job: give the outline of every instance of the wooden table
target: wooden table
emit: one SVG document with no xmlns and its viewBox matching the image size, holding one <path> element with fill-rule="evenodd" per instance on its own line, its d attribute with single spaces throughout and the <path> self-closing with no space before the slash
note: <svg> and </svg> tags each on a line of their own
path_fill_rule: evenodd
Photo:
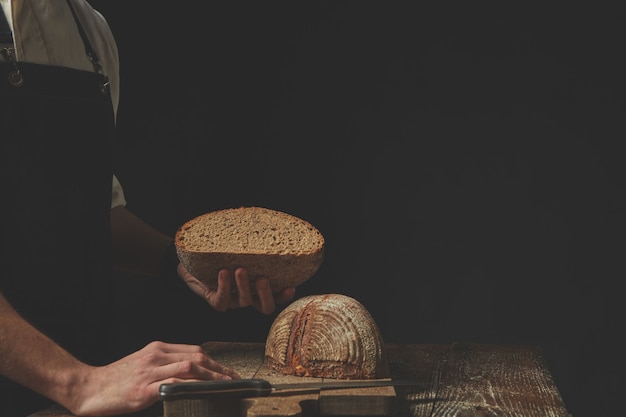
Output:
<svg viewBox="0 0 626 417">
<path fill-rule="evenodd" d="M 415 386 L 405 387 L 365 389 L 362 399 L 355 402 L 353 396 L 347 397 L 332 390 L 324 398 L 317 393 L 282 397 L 274 396 L 242 400 L 232 411 L 232 416 L 271 417 L 329 415 L 384 415 L 425 417 L 571 417 L 547 368 L 540 349 L 534 346 L 453 343 L 444 345 L 418 344 L 386 344 L 392 379 L 408 379 L 417 381 Z M 268 371 L 263 359 L 263 344 L 253 343 L 210 342 L 205 344 L 206 351 L 218 361 L 234 368 L 245 378 L 264 378 L 274 382 L 280 377 Z M 30 417 L 72 417 L 63 408 L 52 408 L 38 412 Z M 159 417 L 164 415 L 163 406 L 159 404 L 149 410 L 134 414 L 128 417 Z M 166 404 L 165 413 L 169 417 L 183 409 L 178 405 Z M 187 412 L 189 417 L 201 417 L 193 406 Z"/>
</svg>

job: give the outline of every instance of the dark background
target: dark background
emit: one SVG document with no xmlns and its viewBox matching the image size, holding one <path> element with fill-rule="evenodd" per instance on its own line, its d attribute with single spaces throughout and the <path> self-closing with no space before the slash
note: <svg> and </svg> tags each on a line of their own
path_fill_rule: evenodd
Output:
<svg viewBox="0 0 626 417">
<path fill-rule="evenodd" d="M 312 222 L 327 238 L 326 258 L 320 271 L 297 291 L 299 296 L 315 293 L 344 293 L 361 301 L 374 316 L 387 343 L 446 343 L 454 341 L 540 345 L 570 412 L 575 416 L 608 415 L 625 387 L 616 370 L 621 367 L 622 294 L 618 286 L 625 275 L 625 173 L 621 145 L 625 138 L 624 27 L 619 11 L 599 6 L 576 8 L 569 3 L 543 3 L 535 8 L 500 4 L 427 6 L 417 2 L 318 1 L 314 2 L 173 2 L 170 7 L 154 7 L 155 2 L 91 0 L 108 20 L 119 44 L 122 76 L 117 168 L 131 210 L 162 231 L 173 234 L 180 224 L 206 211 L 252 204 L 281 210 Z M 185 289 L 119 273 L 117 316 L 119 353 L 127 353 L 154 339 L 198 343 L 210 340 L 263 341 L 274 316 L 263 316 L 251 309 L 218 314 Z"/>
</svg>

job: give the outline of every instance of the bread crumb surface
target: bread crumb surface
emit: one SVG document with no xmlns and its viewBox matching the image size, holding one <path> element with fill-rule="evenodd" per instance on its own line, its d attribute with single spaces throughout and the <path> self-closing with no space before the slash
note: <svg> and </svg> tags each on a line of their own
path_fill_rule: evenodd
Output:
<svg viewBox="0 0 626 417">
<path fill-rule="evenodd" d="M 241 207 L 241 208 L 221 210 L 204 214 L 186 223 L 180 230 L 177 237 L 177 244 L 182 245 L 187 251 L 208 252 L 299 254 L 318 250 L 323 244 L 323 237 L 315 227 L 303 220 L 283 212 L 257 207 Z"/>
</svg>

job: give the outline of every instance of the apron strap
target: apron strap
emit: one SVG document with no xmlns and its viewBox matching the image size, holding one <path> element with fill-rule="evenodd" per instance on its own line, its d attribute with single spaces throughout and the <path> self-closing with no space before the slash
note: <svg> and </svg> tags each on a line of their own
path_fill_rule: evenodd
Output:
<svg viewBox="0 0 626 417">
<path fill-rule="evenodd" d="M 13 40 L 12 31 L 8 21 L 5 15 L 3 8 L 0 5 L 0 45 L 13 45 Z"/>
<path fill-rule="evenodd" d="M 102 66 L 95 51 L 90 42 L 82 26 L 74 8 L 72 4 L 71 0 L 67 0 L 67 3 L 71 11 L 79 32 L 84 44 L 86 53 L 96 73 L 101 75 L 104 77 L 104 81 L 100 87 L 102 93 L 105 94 L 108 92 L 109 86 L 109 82 L 108 77 L 104 74 Z"/>
<path fill-rule="evenodd" d="M 0 54 L 9 65 L 11 65 L 12 69 L 8 74 L 9 83 L 15 87 L 21 87 L 25 81 L 15 60 L 15 53 L 13 33 L 12 32 L 11 27 L 4 11 L 4 8 L 0 6 Z"/>
</svg>

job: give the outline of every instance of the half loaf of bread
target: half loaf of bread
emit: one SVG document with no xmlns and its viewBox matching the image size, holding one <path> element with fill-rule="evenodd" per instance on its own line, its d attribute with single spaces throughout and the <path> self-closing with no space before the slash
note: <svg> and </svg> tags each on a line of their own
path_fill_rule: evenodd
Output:
<svg viewBox="0 0 626 417">
<path fill-rule="evenodd" d="M 275 371 L 288 375 L 342 379 L 366 379 L 385 378 L 389 376 L 389 369 L 382 336 L 373 318 L 363 305 L 353 298 L 340 294 L 323 294 L 302 297 L 293 302 L 279 313 L 270 328 L 265 345 L 265 356 L 268 366 Z"/>
<path fill-rule="evenodd" d="M 239 267 L 246 267 L 249 273 L 252 293 L 256 294 L 255 280 L 260 277 L 268 277 L 273 292 L 277 293 L 287 288 L 300 285 L 316 273 L 323 261 L 324 247 L 324 239 L 320 231 L 306 221 L 286 213 L 261 207 L 238 207 L 210 212 L 199 216 L 187 222 L 178 229 L 175 236 L 175 244 L 179 260 L 188 271 L 210 288 L 217 288 L 218 271 L 223 268 L 233 270 Z"/>
</svg>

